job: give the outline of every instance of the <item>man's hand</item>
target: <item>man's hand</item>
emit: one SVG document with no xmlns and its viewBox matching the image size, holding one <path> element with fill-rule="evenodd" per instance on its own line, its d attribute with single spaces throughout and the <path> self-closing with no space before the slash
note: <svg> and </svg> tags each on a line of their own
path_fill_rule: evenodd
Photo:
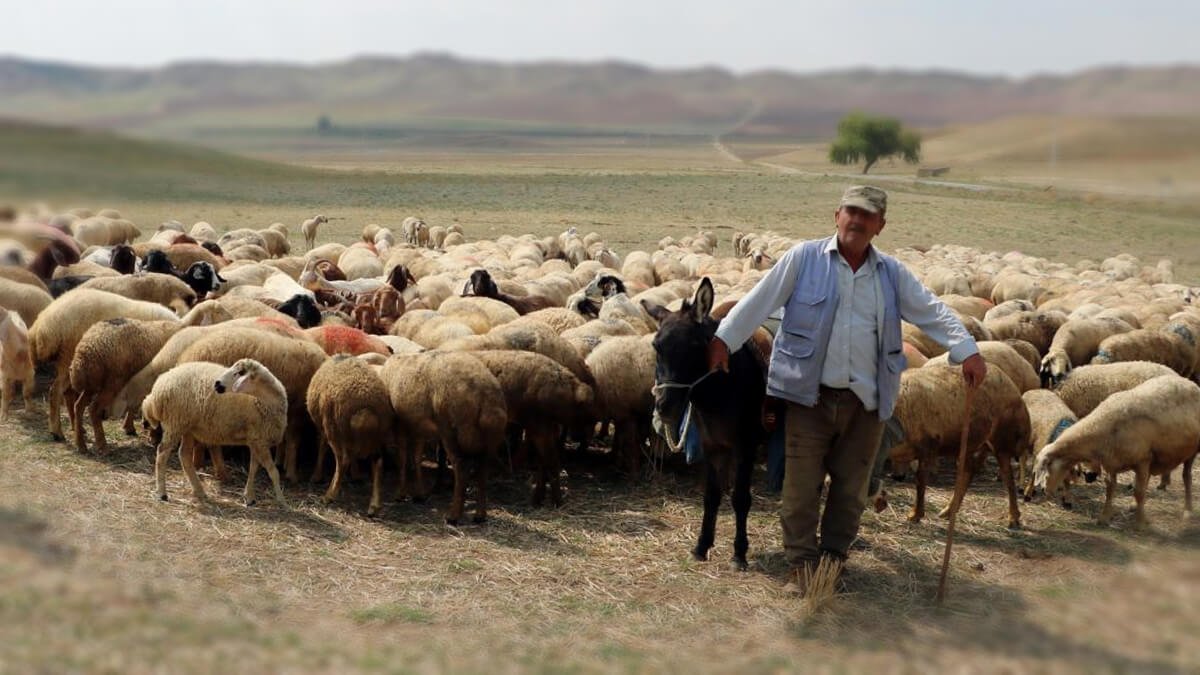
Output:
<svg viewBox="0 0 1200 675">
<path fill-rule="evenodd" d="M 976 388 L 983 383 L 987 373 L 987 364 L 981 355 L 977 353 L 964 360 L 962 364 L 962 370 L 964 379 L 967 385 L 972 388 Z"/>
<path fill-rule="evenodd" d="M 708 345 L 707 352 L 707 360 L 709 371 L 718 370 L 728 372 L 729 368 L 729 350 L 726 344 L 719 338 L 713 337 Z"/>
</svg>

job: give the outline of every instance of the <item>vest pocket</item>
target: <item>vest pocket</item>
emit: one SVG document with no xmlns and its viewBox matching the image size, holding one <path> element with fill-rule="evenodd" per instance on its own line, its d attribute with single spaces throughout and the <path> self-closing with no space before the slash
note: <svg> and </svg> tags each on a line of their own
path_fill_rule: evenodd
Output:
<svg viewBox="0 0 1200 675">
<path fill-rule="evenodd" d="M 907 364 L 907 360 L 902 350 L 890 352 L 885 356 L 886 365 L 889 371 L 893 373 L 899 373 L 906 369 Z"/>
<path fill-rule="evenodd" d="M 803 359 L 811 357 L 815 351 L 812 331 L 796 331 L 785 327 L 777 338 L 778 342 L 778 350 L 782 353 L 793 358 L 799 358 Z"/>
</svg>

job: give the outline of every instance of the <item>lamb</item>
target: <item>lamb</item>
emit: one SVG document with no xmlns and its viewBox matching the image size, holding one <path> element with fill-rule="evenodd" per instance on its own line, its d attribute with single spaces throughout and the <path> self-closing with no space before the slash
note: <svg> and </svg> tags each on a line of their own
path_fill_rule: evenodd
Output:
<svg viewBox="0 0 1200 675">
<path fill-rule="evenodd" d="M 339 355 L 324 363 L 313 376 L 306 397 L 307 411 L 317 427 L 319 452 L 314 477 L 320 473 L 326 442 L 331 447 L 335 460 L 334 476 L 322 500 L 328 503 L 337 498 L 343 476 L 352 462 L 365 459 L 370 460 L 372 468 L 372 493 L 367 515 L 376 516 L 381 506 L 381 479 L 384 447 L 391 442 L 395 432 L 395 416 L 387 389 L 380 378 L 370 366 L 355 358 Z"/>
<path fill-rule="evenodd" d="M 504 393 L 509 422 L 524 429 L 525 439 L 538 459 L 538 471 L 530 501 L 536 506 L 542 505 L 548 486 L 553 506 L 562 506 L 559 441 L 564 430 L 595 421 L 593 410 L 594 394 L 592 388 L 577 379 L 568 369 L 549 358 L 536 353 L 503 351 L 478 351 L 471 354 L 484 363 L 497 379 Z"/>
<path fill-rule="evenodd" d="M 918 522 L 923 518 L 927 475 L 930 466 L 941 456 L 958 457 L 966 390 L 960 366 L 935 365 L 903 371 L 901 385 L 894 416 L 903 430 L 904 440 L 890 450 L 889 456 L 894 465 L 916 460 L 918 464 L 915 502 L 909 517 L 910 522 Z M 1028 453 L 1031 431 L 1029 414 L 1015 385 L 999 368 L 991 368 L 976 392 L 969 425 L 967 470 L 971 475 L 989 449 L 995 454 L 1009 499 L 1008 528 L 1020 528 L 1020 517 L 1011 462 Z M 941 515 L 957 509 L 958 504 L 952 502 Z"/>
<path fill-rule="evenodd" d="M 1031 449 L 1035 457 L 1047 444 L 1054 442 L 1068 428 L 1077 422 L 1079 418 L 1071 411 L 1056 393 L 1043 389 L 1034 389 L 1023 393 L 1022 398 L 1029 414 L 1031 425 Z M 1062 505 L 1069 510 L 1072 506 L 1067 484 L 1063 484 Z M 1034 483 L 1029 482 L 1026 492 L 1026 501 L 1031 497 Z"/>
<path fill-rule="evenodd" d="M 402 221 L 401 228 L 402 234 L 406 242 L 411 245 L 424 248 L 428 247 L 429 239 L 429 231 L 428 227 L 423 219 L 411 216 L 406 218 Z"/>
<path fill-rule="evenodd" d="M 1059 386 L 1072 367 L 1088 363 L 1096 354 L 1101 342 L 1110 336 L 1131 331 L 1133 327 L 1118 318 L 1108 317 L 1104 318 L 1090 318 L 1070 319 L 1059 328 L 1041 362 L 1040 375 L 1043 386 L 1053 388 Z"/>
<path fill-rule="evenodd" d="M 0 422 L 6 419 L 18 383 L 21 384 L 25 413 L 33 412 L 34 370 L 27 328 L 19 313 L 0 306 Z"/>
<path fill-rule="evenodd" d="M 79 289 L 56 300 L 41 313 L 29 330 L 31 350 L 35 365 L 54 361 L 56 375 L 49 396 L 49 429 L 55 440 L 63 440 L 59 408 L 69 384 L 68 372 L 77 344 L 86 330 L 97 322 L 114 318 L 153 320 L 177 320 L 176 314 L 159 304 L 127 299 L 118 295 L 95 289 Z"/>
<path fill-rule="evenodd" d="M 429 249 L 442 249 L 446 238 L 448 234 L 448 230 L 441 226 L 434 226 L 429 229 Z"/>
<path fill-rule="evenodd" d="M 306 247 L 306 251 L 311 251 L 314 247 L 317 229 L 322 224 L 328 222 L 328 218 L 323 215 L 316 215 L 315 217 L 307 219 L 301 223 L 301 231 L 305 239 Z"/>
<path fill-rule="evenodd" d="M 1137 329 L 1107 337 L 1100 344 L 1091 364 L 1105 364 L 1130 361 L 1148 361 L 1165 365 L 1184 377 L 1191 377 L 1195 363 L 1196 353 L 1196 341 L 1190 330 L 1179 322 L 1163 329 Z"/>
<path fill-rule="evenodd" d="M 453 499 L 445 519 L 448 524 L 457 525 L 462 515 L 468 474 L 474 471 L 477 485 L 475 523 L 486 521 L 486 479 L 489 462 L 493 459 L 508 422 L 504 393 L 495 377 L 481 361 L 466 353 L 431 351 L 411 355 L 393 356 L 379 373 L 388 389 L 392 406 L 398 420 L 401 457 L 416 457 L 412 451 L 428 440 L 439 439 L 453 464 L 455 481 Z"/>
<path fill-rule="evenodd" d="M 542 296 L 515 296 L 501 292 L 486 269 L 477 269 L 471 273 L 470 278 L 463 292 L 464 296 L 468 295 L 469 290 L 471 295 L 499 300 L 513 308 L 518 314 L 522 315 L 539 310 L 554 307 L 555 303 L 549 298 Z"/>
<path fill-rule="evenodd" d="M 175 367 L 158 379 L 142 406 L 143 417 L 151 425 L 161 425 L 163 432 L 156 454 L 155 473 L 158 498 L 167 502 L 166 470 L 170 452 L 178 448 L 181 465 L 192 486 L 195 498 L 203 504 L 208 499 L 193 466 L 193 453 L 196 445 L 247 445 L 250 450 L 250 464 L 243 496 L 247 506 L 255 504 L 255 476 L 260 465 L 266 469 L 271 479 L 277 503 L 286 507 L 278 473 L 271 459 L 270 449 L 282 441 L 287 417 L 288 399 L 283 385 L 266 367 L 252 359 L 240 359 L 230 367 L 208 362 L 185 363 Z"/>
<path fill-rule="evenodd" d="M 1183 465 L 1186 515 L 1192 512 L 1191 479 L 1193 462 L 1200 447 L 1200 386 L 1174 373 L 1150 379 L 1127 391 L 1115 393 L 1099 404 L 1094 411 L 1066 430 L 1038 454 L 1035 469 L 1035 481 L 1044 486 L 1047 494 L 1054 494 L 1072 466 L 1079 462 L 1099 463 L 1106 471 L 1106 500 L 1098 521 L 1102 525 L 1108 525 L 1112 517 L 1112 504 L 1118 473 L 1130 470 L 1135 472 L 1136 523 L 1140 528 L 1147 524 L 1144 506 L 1147 485 L 1151 474 L 1166 476 L 1177 466 Z"/>
</svg>

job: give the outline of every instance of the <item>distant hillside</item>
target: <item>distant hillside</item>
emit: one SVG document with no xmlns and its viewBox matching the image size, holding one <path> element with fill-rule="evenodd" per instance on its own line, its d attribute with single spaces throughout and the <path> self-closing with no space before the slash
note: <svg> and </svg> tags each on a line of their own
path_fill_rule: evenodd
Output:
<svg viewBox="0 0 1200 675">
<path fill-rule="evenodd" d="M 205 129 L 253 128 L 261 130 L 314 127 L 319 116 L 328 115 L 334 128 L 403 128 L 417 126 L 473 131 L 507 129 L 692 134 L 735 133 L 745 136 L 828 137 L 842 113 L 855 108 L 899 116 L 908 123 L 928 128 L 980 122 L 1015 115 L 1200 115 L 1200 66 L 1099 68 L 1069 75 L 1042 76 L 1017 80 L 940 71 L 918 72 L 851 70 L 812 74 L 766 71 L 739 76 L 719 68 L 660 70 L 619 62 L 580 64 L 548 62 L 512 64 L 467 60 L 439 54 L 420 54 L 409 57 L 367 57 L 319 66 L 190 62 L 153 69 L 94 68 L 0 57 L 0 115 L 168 135 L 190 135 Z"/>
</svg>

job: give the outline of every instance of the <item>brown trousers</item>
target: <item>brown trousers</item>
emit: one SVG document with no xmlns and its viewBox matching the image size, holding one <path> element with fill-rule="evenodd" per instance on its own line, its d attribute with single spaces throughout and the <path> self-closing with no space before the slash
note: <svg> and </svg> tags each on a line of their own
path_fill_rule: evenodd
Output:
<svg viewBox="0 0 1200 675">
<path fill-rule="evenodd" d="M 821 387 L 818 403 L 812 407 L 788 403 L 786 423 L 786 462 L 781 511 L 784 547 L 789 563 L 797 567 L 818 560 L 823 552 L 844 558 L 857 534 L 867 500 L 869 482 L 884 426 L 875 411 L 866 411 L 858 397 L 850 390 Z M 820 512 L 820 498 L 826 475 L 831 478 L 824 513 Z M 820 545 L 816 536 L 820 524 Z"/>
</svg>

